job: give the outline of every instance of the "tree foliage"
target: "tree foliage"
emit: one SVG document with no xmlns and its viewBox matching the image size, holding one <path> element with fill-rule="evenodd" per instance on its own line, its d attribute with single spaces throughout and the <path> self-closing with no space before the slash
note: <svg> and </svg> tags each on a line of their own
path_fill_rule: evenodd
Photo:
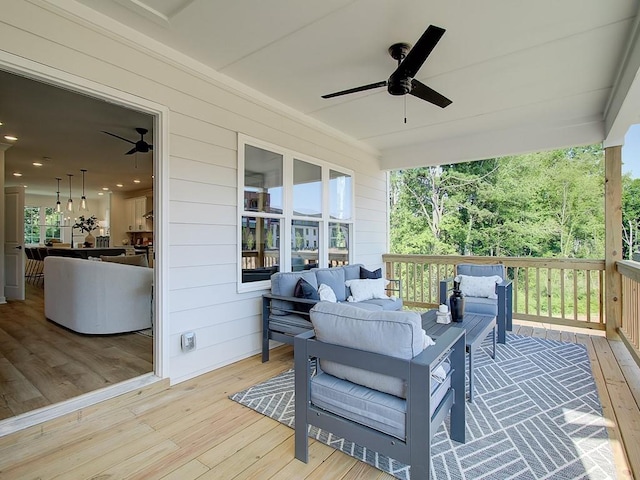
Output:
<svg viewBox="0 0 640 480">
<path fill-rule="evenodd" d="M 604 252 L 604 162 L 602 146 L 596 145 L 436 167 L 427 167 L 391 172 L 391 248 L 394 253 L 448 254 L 551 257 L 603 258 Z M 640 213 L 640 199 L 636 206 Z"/>
</svg>

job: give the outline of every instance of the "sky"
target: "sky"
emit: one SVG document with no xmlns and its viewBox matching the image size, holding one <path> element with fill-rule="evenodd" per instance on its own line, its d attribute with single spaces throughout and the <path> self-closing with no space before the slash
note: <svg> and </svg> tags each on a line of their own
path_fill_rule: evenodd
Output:
<svg viewBox="0 0 640 480">
<path fill-rule="evenodd" d="M 625 141 L 622 151 L 622 174 L 630 173 L 633 178 L 640 178 L 640 125 L 633 125 L 626 134 Z"/>
</svg>

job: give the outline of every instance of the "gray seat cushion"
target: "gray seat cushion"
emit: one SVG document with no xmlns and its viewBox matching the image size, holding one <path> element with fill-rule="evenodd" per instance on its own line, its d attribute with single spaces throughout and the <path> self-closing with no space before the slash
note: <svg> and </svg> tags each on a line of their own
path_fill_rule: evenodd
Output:
<svg viewBox="0 0 640 480">
<path fill-rule="evenodd" d="M 316 406 L 340 416 L 398 438 L 404 441 L 406 434 L 406 400 L 398 397 L 362 386 L 333 376 L 323 372 L 312 378 L 311 383 L 311 401 Z M 441 384 L 431 378 L 432 396 L 430 406 L 430 414 L 432 415 L 449 388 L 451 379 L 448 375 L 445 381 Z"/>
<path fill-rule="evenodd" d="M 312 329 L 313 327 L 310 321 L 301 316 L 294 314 L 290 314 L 286 315 L 273 315 L 269 317 L 269 329 L 277 332 L 294 335 L 297 335 Z"/>
<path fill-rule="evenodd" d="M 497 316 L 497 302 L 495 299 L 491 299 L 482 297 L 465 297 L 465 312 L 472 313 L 487 315 Z"/>
<path fill-rule="evenodd" d="M 391 311 L 402 310 L 403 304 L 402 299 L 398 298 L 391 298 L 387 299 L 372 299 L 363 301 L 351 304 L 355 306 L 360 306 L 365 307 L 361 304 L 380 306 L 382 310 Z"/>
<path fill-rule="evenodd" d="M 345 302 L 340 302 L 340 303 L 352 306 L 366 310 L 371 311 L 381 311 L 383 310 L 382 306 L 376 304 L 364 302 L 358 302 L 354 303 L 343 301 Z"/>
</svg>

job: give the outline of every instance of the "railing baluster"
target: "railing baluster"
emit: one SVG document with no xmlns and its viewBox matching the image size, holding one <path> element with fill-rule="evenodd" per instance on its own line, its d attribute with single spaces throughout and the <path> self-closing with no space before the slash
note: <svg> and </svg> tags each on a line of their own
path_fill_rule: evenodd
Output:
<svg viewBox="0 0 640 480">
<path fill-rule="evenodd" d="M 525 314 L 529 315 L 529 268 L 525 266 Z"/>
<path fill-rule="evenodd" d="M 586 298 L 586 320 L 587 322 L 591 322 L 591 313 L 590 309 L 591 301 L 591 281 L 590 270 L 586 270 L 585 275 L 586 289 L 587 293 Z"/>
<path fill-rule="evenodd" d="M 547 315 L 550 319 L 552 316 L 553 311 L 552 306 L 552 272 L 551 267 L 547 268 L 547 310 L 548 308 Z"/>
<path fill-rule="evenodd" d="M 540 298 L 541 300 L 540 283 L 540 267 L 536 268 L 535 280 L 536 284 L 536 313 L 538 317 L 540 317 L 541 309 L 541 303 Z"/>
<path fill-rule="evenodd" d="M 604 271 L 600 271 L 598 276 L 599 280 L 598 297 L 599 319 L 599 323 L 603 325 L 605 324 L 604 313 Z"/>
<path fill-rule="evenodd" d="M 566 318 L 565 301 L 565 269 L 561 267 L 560 272 L 560 302 L 561 318 L 564 319 Z"/>
<path fill-rule="evenodd" d="M 573 281 L 574 285 L 573 294 L 573 300 L 574 320 L 578 322 L 578 283 L 577 272 L 574 268 L 573 273 Z"/>
</svg>

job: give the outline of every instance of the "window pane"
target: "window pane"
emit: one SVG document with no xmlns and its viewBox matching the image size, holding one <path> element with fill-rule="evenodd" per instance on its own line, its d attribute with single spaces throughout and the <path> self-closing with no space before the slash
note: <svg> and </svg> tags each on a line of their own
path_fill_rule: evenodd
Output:
<svg viewBox="0 0 640 480">
<path fill-rule="evenodd" d="M 39 219 L 40 211 L 39 207 L 25 207 L 24 212 L 24 244 L 36 244 L 36 245 L 40 243 L 40 232 Z"/>
<path fill-rule="evenodd" d="M 280 244 L 280 219 L 253 217 L 246 217 L 242 216 L 242 283 L 269 280 L 271 275 L 279 270 Z"/>
<path fill-rule="evenodd" d="M 337 171 L 331 170 L 330 173 L 330 216 L 332 219 L 347 220 L 351 220 L 352 216 L 351 208 L 352 188 L 352 181 L 351 176 Z"/>
<path fill-rule="evenodd" d="M 350 239 L 350 224 L 334 223 L 329 223 L 329 266 L 338 266 L 348 264 Z"/>
<path fill-rule="evenodd" d="M 319 239 L 317 233 L 319 230 L 319 223 L 299 220 L 292 220 L 291 251 L 291 259 L 292 271 L 299 271 L 317 267 L 319 260 L 319 249 L 318 251 Z"/>
<path fill-rule="evenodd" d="M 62 215 L 56 212 L 55 208 L 45 207 L 46 229 L 46 243 L 53 239 L 61 240 L 61 235 L 60 224 Z"/>
<path fill-rule="evenodd" d="M 322 210 L 322 188 L 321 167 L 294 158 L 293 173 L 294 178 L 293 183 L 293 215 L 305 216 L 320 217 Z"/>
<path fill-rule="evenodd" d="M 249 145 L 245 145 L 244 200 L 244 211 L 255 211 L 273 213 L 283 213 L 283 155 Z"/>
</svg>

